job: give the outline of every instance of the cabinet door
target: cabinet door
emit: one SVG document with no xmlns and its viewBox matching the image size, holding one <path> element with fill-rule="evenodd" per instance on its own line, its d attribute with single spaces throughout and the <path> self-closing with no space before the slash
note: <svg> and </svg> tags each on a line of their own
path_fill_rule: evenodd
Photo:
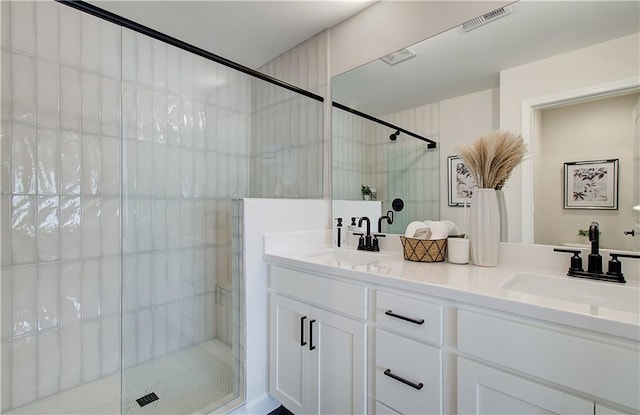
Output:
<svg viewBox="0 0 640 415">
<path fill-rule="evenodd" d="M 270 332 L 269 347 L 270 353 L 269 388 L 272 395 L 282 403 L 288 409 L 297 414 L 305 414 L 309 412 L 309 355 L 308 351 L 309 333 L 310 307 L 306 304 L 283 297 L 276 294 L 270 294 Z"/>
<path fill-rule="evenodd" d="M 320 309 L 312 308 L 312 327 L 309 352 L 310 356 L 311 413 L 324 415 L 339 414 L 366 414 L 366 328 L 365 324 Z"/>
<path fill-rule="evenodd" d="M 581 399 L 519 377 L 461 358 L 458 358 L 458 414 L 465 414 L 567 414 L 584 415 L 594 413 L 594 402 Z"/>
</svg>

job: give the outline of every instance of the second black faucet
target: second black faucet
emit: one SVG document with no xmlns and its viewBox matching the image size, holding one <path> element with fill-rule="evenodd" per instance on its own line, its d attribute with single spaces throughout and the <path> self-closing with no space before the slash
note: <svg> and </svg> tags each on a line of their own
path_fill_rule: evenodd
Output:
<svg viewBox="0 0 640 415">
<path fill-rule="evenodd" d="M 363 221 L 366 221 L 366 234 L 360 233 L 354 233 L 354 235 L 359 235 L 360 237 L 357 250 L 376 251 L 380 251 L 377 237 L 384 237 L 384 235 L 376 234 L 372 235 L 370 229 L 370 219 L 364 216 L 359 219 L 358 223 L 358 227 L 362 227 Z"/>
</svg>

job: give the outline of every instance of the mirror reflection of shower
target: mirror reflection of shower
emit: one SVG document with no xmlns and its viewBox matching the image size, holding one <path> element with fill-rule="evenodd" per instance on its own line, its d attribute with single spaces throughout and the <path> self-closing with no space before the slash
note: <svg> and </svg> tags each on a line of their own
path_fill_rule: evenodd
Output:
<svg viewBox="0 0 640 415">
<path fill-rule="evenodd" d="M 377 200 L 382 201 L 381 213 L 392 210 L 392 201 L 398 198 L 404 201 L 404 211 L 400 214 L 396 215 L 392 225 L 385 226 L 385 232 L 394 233 L 404 233 L 406 226 L 414 215 L 433 220 L 439 219 L 439 149 L 429 149 L 429 144 L 402 131 L 379 123 L 345 110 L 334 108 L 332 117 L 333 153 L 333 200 L 361 200 L 360 189 L 362 182 L 377 190 Z M 423 125 L 417 134 L 437 141 L 436 130 Z M 398 113 L 380 117 L 386 122 L 393 124 L 406 117 L 406 114 Z"/>
</svg>

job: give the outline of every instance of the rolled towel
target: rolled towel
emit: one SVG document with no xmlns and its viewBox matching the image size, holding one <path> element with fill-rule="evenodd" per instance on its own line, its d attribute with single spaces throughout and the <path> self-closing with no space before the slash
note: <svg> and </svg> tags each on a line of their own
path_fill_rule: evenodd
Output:
<svg viewBox="0 0 640 415">
<path fill-rule="evenodd" d="M 425 221 L 424 223 L 431 229 L 431 233 L 430 240 L 435 240 L 446 239 L 449 234 L 449 225 L 441 221 Z"/>
<path fill-rule="evenodd" d="M 451 221 L 447 220 L 442 220 L 441 222 L 448 224 L 449 228 L 448 233 L 449 236 L 456 236 L 461 234 L 461 233 L 456 225 L 456 224 Z"/>
</svg>

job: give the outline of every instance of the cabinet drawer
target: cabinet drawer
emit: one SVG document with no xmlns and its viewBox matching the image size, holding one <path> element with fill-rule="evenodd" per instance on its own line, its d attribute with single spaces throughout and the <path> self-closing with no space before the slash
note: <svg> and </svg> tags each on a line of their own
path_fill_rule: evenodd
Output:
<svg viewBox="0 0 640 415">
<path fill-rule="evenodd" d="M 360 285 L 330 279 L 290 269 L 270 265 L 269 288 L 273 291 L 297 298 L 309 303 L 333 310 L 362 319 L 367 319 L 367 287 Z"/>
<path fill-rule="evenodd" d="M 377 329 L 376 334 L 376 399 L 394 409 L 405 414 L 436 414 L 441 413 L 442 404 L 441 399 L 441 353 L 438 349 Z M 401 378 L 413 384 L 413 386 L 404 383 Z"/>
<path fill-rule="evenodd" d="M 463 353 L 485 359 L 521 372 L 635 409 L 639 409 L 639 379 L 640 355 L 636 347 L 628 349 L 589 338 L 577 336 L 568 331 L 563 332 L 559 326 L 549 326 L 548 330 L 544 326 L 530 325 L 525 321 L 506 319 L 465 310 L 458 310 L 458 350 Z"/>
<path fill-rule="evenodd" d="M 441 305 L 413 298 L 377 290 L 376 297 L 376 321 L 378 326 L 387 328 L 412 336 L 429 343 L 440 346 L 442 342 L 442 322 L 443 306 Z"/>
</svg>

